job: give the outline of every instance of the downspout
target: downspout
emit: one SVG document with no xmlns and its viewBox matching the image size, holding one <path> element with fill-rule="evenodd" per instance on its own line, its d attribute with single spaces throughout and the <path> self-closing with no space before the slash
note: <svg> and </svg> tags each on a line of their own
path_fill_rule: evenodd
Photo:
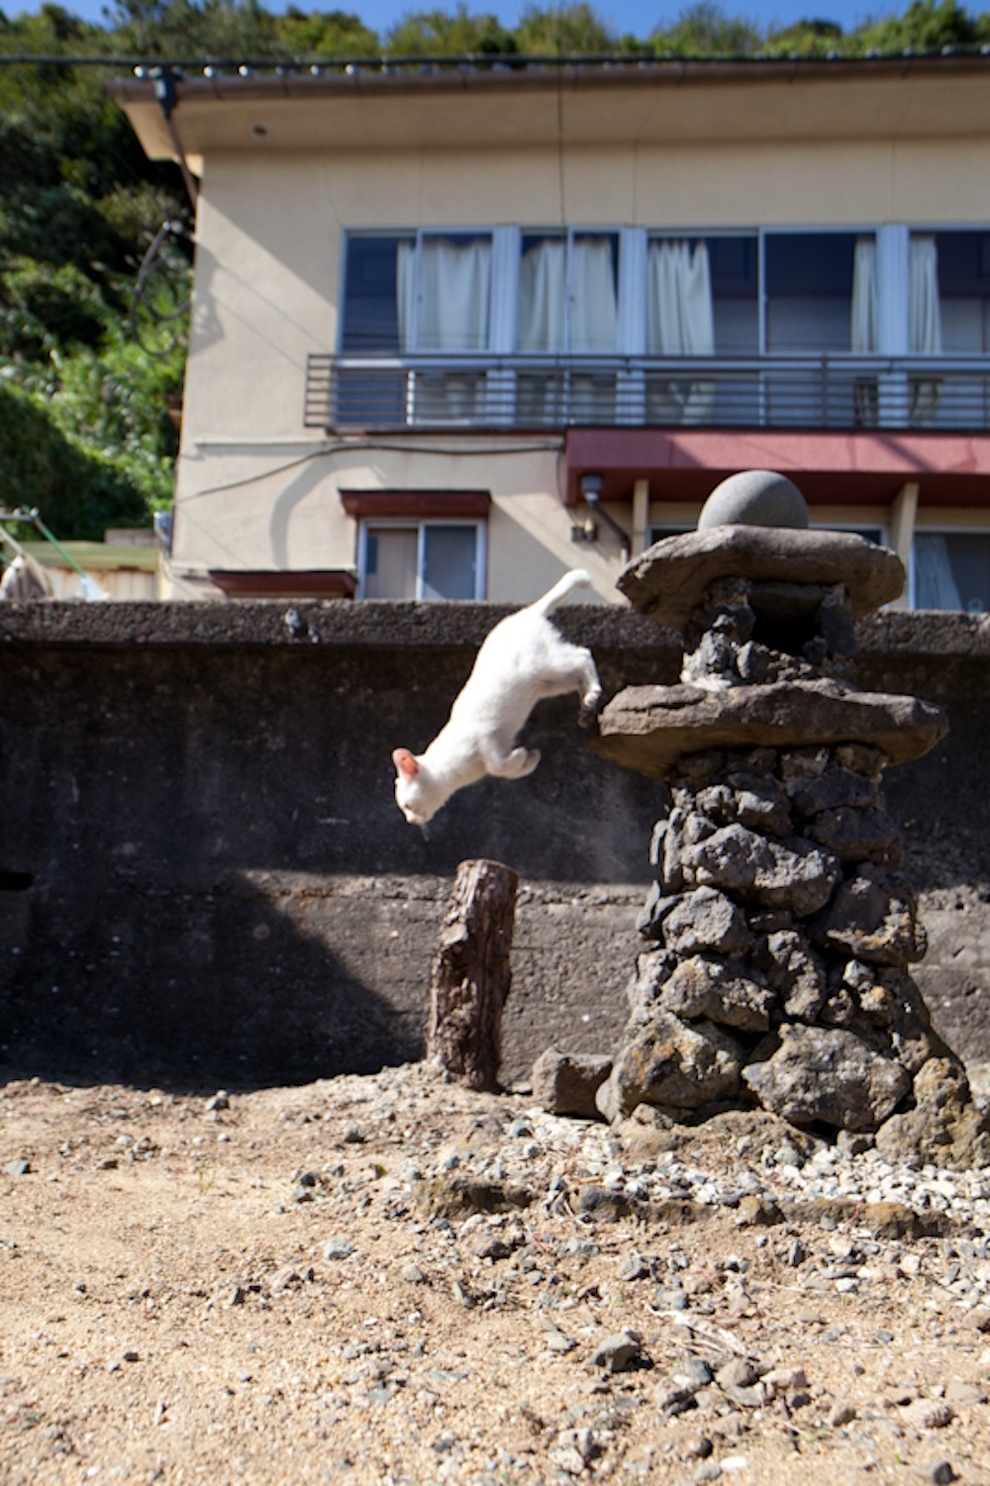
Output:
<svg viewBox="0 0 990 1486">
<path fill-rule="evenodd" d="M 176 85 L 177 77 L 176 71 L 168 65 L 153 68 L 149 74 L 153 81 L 155 96 L 160 105 L 170 140 L 175 151 L 187 193 L 195 212 L 198 199 L 198 189 L 194 178 L 189 168 L 184 149 L 172 115 L 178 101 Z"/>
</svg>

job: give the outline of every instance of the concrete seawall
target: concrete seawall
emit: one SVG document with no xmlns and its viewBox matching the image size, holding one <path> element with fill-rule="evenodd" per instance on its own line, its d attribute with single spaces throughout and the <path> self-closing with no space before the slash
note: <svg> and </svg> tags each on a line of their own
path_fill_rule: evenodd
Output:
<svg viewBox="0 0 990 1486">
<path fill-rule="evenodd" d="M 504 610 L 489 605 L 303 604 L 261 604 L 3 606 L 0 621 L 0 1058 L 31 1069 L 250 1081 L 288 1081 L 377 1068 L 421 1053 L 429 962 L 453 871 L 462 858 L 491 855 L 522 874 L 503 1072 L 518 1077 L 551 1040 L 572 1050 L 609 1050 L 626 1016 L 623 989 L 637 949 L 634 921 L 650 876 L 645 854 L 658 786 L 592 755 L 571 697 L 540 704 L 525 737 L 544 751 L 539 770 L 523 782 L 485 781 L 455 797 L 423 834 L 405 824 L 392 799 L 390 751 L 400 743 L 419 751 L 442 724 L 480 641 Z M 990 1063 L 990 813 L 985 789 L 990 741 L 990 619 L 970 615 L 889 614 L 859 625 L 861 685 L 918 695 L 947 707 L 953 732 L 929 757 L 889 773 L 890 814 L 901 824 L 932 945 L 916 976 L 943 1032 L 972 1064 Z M 624 610 L 573 605 L 558 612 L 562 630 L 594 650 L 608 697 L 624 684 L 676 679 L 680 653 L 674 636 Z"/>
</svg>

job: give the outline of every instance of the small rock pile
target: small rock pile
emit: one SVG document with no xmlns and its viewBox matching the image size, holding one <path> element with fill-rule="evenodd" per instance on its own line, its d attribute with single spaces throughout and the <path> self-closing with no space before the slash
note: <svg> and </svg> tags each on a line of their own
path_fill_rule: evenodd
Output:
<svg viewBox="0 0 990 1486">
<path fill-rule="evenodd" d="M 853 683 L 853 621 L 898 596 L 905 576 L 896 555 L 855 535 L 807 530 L 807 510 L 797 489 L 779 477 L 751 471 L 714 492 L 697 532 L 659 542 L 624 571 L 618 584 L 640 611 L 684 634 L 686 651 L 680 686 L 628 688 L 605 708 L 595 746 L 607 757 L 660 779 L 661 808 L 648 852 L 655 879 L 637 928 L 645 942 L 630 990 L 631 1014 L 618 1055 L 595 1075 L 597 1109 L 614 1122 L 645 1103 L 680 1121 L 737 1102 L 757 1104 L 797 1126 L 869 1134 L 888 1160 L 982 1162 L 990 1153 L 990 1138 L 973 1103 L 962 1063 L 937 1035 L 909 968 L 927 949 L 914 892 L 904 875 L 902 839 L 885 809 L 881 782 L 886 765 L 922 755 L 943 736 L 948 725 L 940 709 L 912 698 L 857 692 Z M 774 525 L 763 525 L 769 491 Z"/>
</svg>

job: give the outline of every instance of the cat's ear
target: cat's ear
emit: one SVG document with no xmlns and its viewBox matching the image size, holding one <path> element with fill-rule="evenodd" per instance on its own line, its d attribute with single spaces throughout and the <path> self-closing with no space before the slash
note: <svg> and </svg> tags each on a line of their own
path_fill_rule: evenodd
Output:
<svg viewBox="0 0 990 1486">
<path fill-rule="evenodd" d="M 400 748 L 393 751 L 392 760 L 399 774 L 406 778 L 414 778 L 419 772 L 419 764 L 410 751 L 404 748 Z"/>
</svg>

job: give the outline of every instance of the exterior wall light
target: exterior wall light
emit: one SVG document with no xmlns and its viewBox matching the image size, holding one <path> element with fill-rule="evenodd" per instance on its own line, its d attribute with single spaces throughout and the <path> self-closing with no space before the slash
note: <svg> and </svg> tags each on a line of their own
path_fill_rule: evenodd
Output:
<svg viewBox="0 0 990 1486">
<path fill-rule="evenodd" d="M 593 514 L 601 519 L 619 538 L 621 555 L 623 563 L 628 562 L 631 554 L 631 544 L 630 537 L 618 522 L 600 506 L 600 499 L 603 486 L 603 476 L 598 473 L 586 473 L 581 475 L 579 483 L 581 495 Z M 572 527 L 572 540 L 596 541 L 597 537 L 597 526 L 593 520 L 588 520 L 581 529 L 586 533 L 589 527 L 593 533 L 579 538 L 575 536 L 576 527 Z"/>
</svg>

